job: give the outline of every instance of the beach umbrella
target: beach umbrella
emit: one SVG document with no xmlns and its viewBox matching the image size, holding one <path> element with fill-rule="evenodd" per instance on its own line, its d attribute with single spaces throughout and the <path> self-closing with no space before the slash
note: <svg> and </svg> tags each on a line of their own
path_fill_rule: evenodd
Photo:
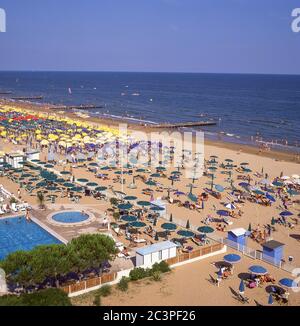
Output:
<svg viewBox="0 0 300 326">
<path fill-rule="evenodd" d="M 75 185 L 73 183 L 67 182 L 63 184 L 64 187 L 69 188 L 73 188 Z"/>
<path fill-rule="evenodd" d="M 262 191 L 258 189 L 254 190 L 252 192 L 258 195 L 264 195 L 266 194 Z"/>
<path fill-rule="evenodd" d="M 154 173 L 150 175 L 150 177 L 157 178 L 161 177 L 161 174 L 157 173 Z"/>
<path fill-rule="evenodd" d="M 165 208 L 157 206 L 154 206 L 149 209 L 152 211 L 164 211 L 165 209 Z"/>
<path fill-rule="evenodd" d="M 123 203 L 121 204 L 120 204 L 117 206 L 119 210 L 128 210 L 132 208 L 133 207 L 132 204 L 128 203 Z"/>
<path fill-rule="evenodd" d="M 226 159 L 223 161 L 231 163 L 234 162 L 232 159 Z"/>
<path fill-rule="evenodd" d="M 291 212 L 289 211 L 284 211 L 279 214 L 281 216 L 290 216 L 295 215 Z"/>
<path fill-rule="evenodd" d="M 137 197 L 135 196 L 125 196 L 123 199 L 126 201 L 133 201 L 137 200 Z"/>
<path fill-rule="evenodd" d="M 138 221 L 134 221 L 136 222 L 132 222 L 129 224 L 131 227 L 138 228 L 145 227 L 146 225 L 146 223 Z"/>
<path fill-rule="evenodd" d="M 82 192 L 83 191 L 83 187 L 76 186 L 70 189 L 70 190 L 74 192 Z"/>
<path fill-rule="evenodd" d="M 243 168 L 243 172 L 250 173 L 252 172 L 252 170 L 248 168 Z"/>
<path fill-rule="evenodd" d="M 88 183 L 89 181 L 89 180 L 84 178 L 81 178 L 77 179 L 77 182 L 82 183 Z"/>
<path fill-rule="evenodd" d="M 49 186 L 45 188 L 50 191 L 54 191 L 58 189 L 57 188 L 56 186 Z"/>
<path fill-rule="evenodd" d="M 46 183 L 48 182 L 42 181 L 38 183 L 37 182 L 36 187 L 40 187 L 38 188 L 43 187 L 44 187 L 48 184 Z"/>
<path fill-rule="evenodd" d="M 237 184 L 243 188 L 246 188 L 250 186 L 250 184 L 245 182 L 240 182 L 242 183 Z"/>
<path fill-rule="evenodd" d="M 249 266 L 249 271 L 254 274 L 257 275 L 266 275 L 268 273 L 267 269 L 259 265 L 254 265 L 250 267 Z"/>
<path fill-rule="evenodd" d="M 63 175 L 70 175 L 71 173 L 67 171 L 61 171 L 60 174 Z"/>
<path fill-rule="evenodd" d="M 206 234 L 211 233 L 215 232 L 213 231 L 215 230 L 211 227 L 207 226 L 201 226 L 203 227 L 199 227 L 198 230 L 197 228 L 198 232 Z"/>
<path fill-rule="evenodd" d="M 266 198 L 271 201 L 274 202 L 276 202 L 276 200 L 273 196 L 268 193 L 266 193 Z"/>
<path fill-rule="evenodd" d="M 101 167 L 100 170 L 105 171 L 110 169 L 110 167 L 108 166 L 103 166 L 105 167 Z"/>
<path fill-rule="evenodd" d="M 270 293 L 268 299 L 268 304 L 271 305 L 274 303 L 273 297 L 272 293 Z"/>
<path fill-rule="evenodd" d="M 147 201 L 139 201 L 138 200 L 137 205 L 144 207 L 151 206 L 152 205 L 151 202 Z"/>
<path fill-rule="evenodd" d="M 225 203 L 225 207 L 231 210 L 232 210 L 236 209 L 236 206 L 231 203 L 227 203 L 226 205 Z"/>
<path fill-rule="evenodd" d="M 291 178 L 288 176 L 283 176 L 281 177 L 280 178 L 280 179 L 285 180 L 289 180 Z"/>
<path fill-rule="evenodd" d="M 175 193 L 174 191 L 174 195 L 178 195 L 177 196 L 181 195 L 185 195 L 185 193 L 180 191 L 176 191 Z"/>
<path fill-rule="evenodd" d="M 288 189 L 287 191 L 290 196 L 295 196 L 299 194 L 298 192 L 292 189 Z"/>
<path fill-rule="evenodd" d="M 179 235 L 186 238 L 191 238 L 195 236 L 195 235 L 192 231 L 184 230 L 180 230 L 176 233 Z"/>
<path fill-rule="evenodd" d="M 136 170 L 136 172 L 141 173 L 147 172 L 146 171 L 146 170 L 142 168 L 140 168 Z"/>
<path fill-rule="evenodd" d="M 47 168 L 52 168 L 55 166 L 51 164 L 45 164 L 44 167 Z"/>
<path fill-rule="evenodd" d="M 293 174 L 292 177 L 294 179 L 300 179 L 300 176 L 296 174 Z"/>
<path fill-rule="evenodd" d="M 136 216 L 128 215 L 123 215 L 122 217 L 121 215 L 121 220 L 125 221 L 126 222 L 133 222 L 137 221 L 137 217 Z"/>
<path fill-rule="evenodd" d="M 242 279 L 239 286 L 239 293 L 242 294 L 245 292 L 245 287 L 244 282 Z"/>
<path fill-rule="evenodd" d="M 241 261 L 241 256 L 240 256 L 236 254 L 228 254 L 224 256 L 223 259 L 226 262 L 232 264 L 237 263 Z"/>
<path fill-rule="evenodd" d="M 247 162 L 243 162 L 239 164 L 242 166 L 246 166 L 250 164 Z"/>
<path fill-rule="evenodd" d="M 229 212 L 225 210 L 218 210 L 217 213 L 218 215 L 223 216 L 229 216 Z"/>
<path fill-rule="evenodd" d="M 158 166 L 157 168 L 156 166 L 156 170 L 161 171 L 166 171 L 166 168 L 162 166 Z"/>
<path fill-rule="evenodd" d="M 148 180 L 145 184 L 149 185 L 150 186 L 156 186 L 156 182 L 152 180 Z"/>
<path fill-rule="evenodd" d="M 56 182 L 59 183 L 64 183 L 65 181 L 65 179 L 61 178 L 56 179 Z"/>
<path fill-rule="evenodd" d="M 97 183 L 93 182 L 89 182 L 85 185 L 88 187 L 93 187 L 91 188 L 96 187 L 99 185 Z"/>
<path fill-rule="evenodd" d="M 107 187 L 103 186 L 98 186 L 100 187 L 97 187 L 96 186 L 95 191 L 100 192 L 106 191 L 107 189 Z"/>
<path fill-rule="evenodd" d="M 98 167 L 98 163 L 93 162 L 88 164 L 90 165 L 88 166 L 97 167 Z"/>
<path fill-rule="evenodd" d="M 280 285 L 287 288 L 298 288 L 298 284 L 295 280 L 288 278 L 284 278 L 279 281 L 279 283 Z"/>
<path fill-rule="evenodd" d="M 189 193 L 188 196 L 189 199 L 194 202 L 197 202 L 198 199 L 197 196 L 191 193 Z"/>
<path fill-rule="evenodd" d="M 278 181 L 274 181 L 272 184 L 277 187 L 282 187 L 283 185 L 283 183 Z"/>
<path fill-rule="evenodd" d="M 224 187 L 220 185 L 215 185 L 215 189 L 219 192 L 223 192 L 224 191 Z"/>
<path fill-rule="evenodd" d="M 162 228 L 166 230 L 171 230 L 169 231 L 173 230 L 176 230 L 177 228 L 176 224 L 172 223 L 163 223 L 161 226 Z"/>
</svg>

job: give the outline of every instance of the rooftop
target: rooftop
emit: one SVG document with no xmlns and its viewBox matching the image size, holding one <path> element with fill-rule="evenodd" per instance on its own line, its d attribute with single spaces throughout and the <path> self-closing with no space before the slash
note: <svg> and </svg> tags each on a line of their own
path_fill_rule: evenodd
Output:
<svg viewBox="0 0 300 326">
<path fill-rule="evenodd" d="M 137 253 L 144 256 L 148 254 L 149 254 L 163 250 L 173 248 L 178 246 L 174 243 L 170 241 L 165 241 L 163 242 L 155 243 L 155 244 L 147 246 L 140 248 L 137 249 L 136 252 Z"/>
<path fill-rule="evenodd" d="M 275 249 L 279 247 L 284 246 L 284 244 L 280 242 L 273 240 L 269 240 L 271 241 L 268 241 L 263 244 L 262 245 L 262 246 L 267 248 L 270 249 Z"/>
</svg>

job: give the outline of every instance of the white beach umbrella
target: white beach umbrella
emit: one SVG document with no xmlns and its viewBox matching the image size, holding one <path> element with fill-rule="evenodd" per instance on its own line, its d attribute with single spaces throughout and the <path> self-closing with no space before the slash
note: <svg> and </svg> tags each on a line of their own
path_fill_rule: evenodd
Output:
<svg viewBox="0 0 300 326">
<path fill-rule="evenodd" d="M 289 180 L 291 178 L 288 176 L 282 176 L 281 179 L 284 180 Z"/>
<path fill-rule="evenodd" d="M 292 177 L 294 179 L 300 179 L 300 176 L 296 174 L 293 174 Z"/>
</svg>

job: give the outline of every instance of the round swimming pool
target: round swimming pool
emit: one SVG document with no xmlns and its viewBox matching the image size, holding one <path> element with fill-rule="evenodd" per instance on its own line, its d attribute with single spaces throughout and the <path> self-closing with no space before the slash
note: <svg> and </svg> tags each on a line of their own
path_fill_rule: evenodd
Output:
<svg viewBox="0 0 300 326">
<path fill-rule="evenodd" d="M 89 219 L 89 215 L 78 211 L 68 211 L 66 212 L 61 212 L 53 215 L 52 218 L 55 221 L 61 223 L 78 223 L 83 222 Z"/>
</svg>

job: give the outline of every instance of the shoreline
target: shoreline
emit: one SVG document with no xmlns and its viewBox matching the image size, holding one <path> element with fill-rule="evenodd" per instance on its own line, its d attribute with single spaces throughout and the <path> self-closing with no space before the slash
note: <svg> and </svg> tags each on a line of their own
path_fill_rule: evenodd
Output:
<svg viewBox="0 0 300 326">
<path fill-rule="evenodd" d="M 165 128 L 157 129 L 150 124 L 134 123 L 120 118 L 98 117 L 91 116 L 87 117 L 80 117 L 74 111 L 52 110 L 50 109 L 56 105 L 52 104 L 27 102 L 13 101 L 4 99 L 0 99 L 0 105 L 11 105 L 21 109 L 39 113 L 40 112 L 50 115 L 64 116 L 76 120 L 94 123 L 96 125 L 102 125 L 110 127 L 118 127 L 121 123 L 126 124 L 129 131 L 142 131 L 147 133 L 154 132 L 163 132 L 171 129 Z M 222 140 L 213 140 L 205 137 L 203 144 L 220 148 L 225 148 L 234 151 L 270 158 L 279 161 L 292 162 L 300 165 L 300 155 L 298 152 L 288 151 L 283 151 L 272 149 L 266 150 L 252 145 L 248 145 L 231 142 L 227 142 Z M 177 131 L 182 132 L 179 128 Z"/>
</svg>

